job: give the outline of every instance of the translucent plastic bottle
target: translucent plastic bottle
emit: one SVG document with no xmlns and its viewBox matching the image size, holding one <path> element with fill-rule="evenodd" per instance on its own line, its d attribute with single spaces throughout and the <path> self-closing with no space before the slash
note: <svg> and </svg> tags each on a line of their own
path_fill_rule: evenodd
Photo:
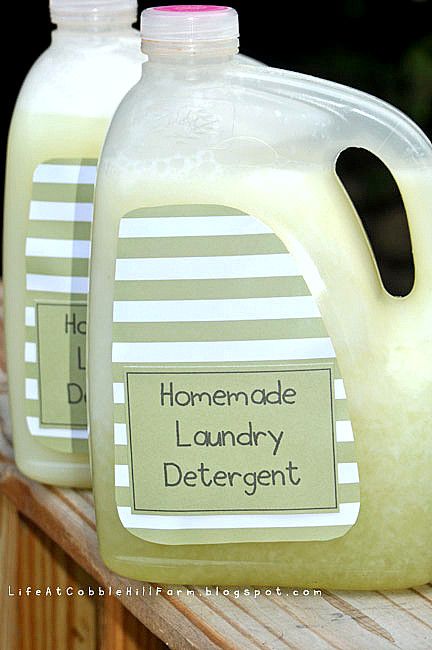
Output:
<svg viewBox="0 0 432 650">
<path fill-rule="evenodd" d="M 141 81 L 123 100 L 110 127 L 99 167 L 90 279 L 89 388 L 94 487 L 100 550 L 110 568 L 130 577 L 174 583 L 298 585 L 340 588 L 395 588 L 423 584 L 432 578 L 431 405 L 432 401 L 431 336 L 432 147 L 422 132 L 400 112 L 372 97 L 349 88 L 302 75 L 234 63 L 238 37 L 236 13 L 230 8 L 181 6 L 149 9 L 142 14 L 143 51 L 149 56 Z M 401 300 L 385 292 L 362 225 L 334 170 L 338 153 L 354 145 L 371 150 L 390 168 L 401 190 L 409 220 L 416 272 L 415 288 Z"/>
<path fill-rule="evenodd" d="M 96 163 L 109 122 L 122 97 L 138 79 L 143 56 L 139 51 L 139 35 L 131 26 L 136 16 L 136 0 L 51 0 L 51 15 L 58 28 L 53 32 L 51 46 L 36 62 L 27 76 L 17 101 L 10 130 L 7 166 L 4 243 L 5 316 L 10 399 L 16 461 L 25 474 L 40 481 L 68 486 L 88 486 L 90 481 L 88 455 L 85 390 L 85 332 L 89 245 Z"/>
</svg>

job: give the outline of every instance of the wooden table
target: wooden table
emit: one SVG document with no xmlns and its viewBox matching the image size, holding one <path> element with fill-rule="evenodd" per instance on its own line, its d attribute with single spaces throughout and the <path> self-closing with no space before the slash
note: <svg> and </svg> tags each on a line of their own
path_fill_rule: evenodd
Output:
<svg viewBox="0 0 432 650">
<path fill-rule="evenodd" d="M 56 586 L 98 590 L 99 587 L 125 590 L 127 586 L 141 588 L 144 583 L 135 583 L 111 573 L 102 563 L 98 553 L 92 496 L 90 491 L 53 488 L 26 479 L 18 470 L 13 460 L 7 402 L 7 385 L 3 347 L 0 343 L 0 650 L 126 650 L 171 648 L 203 650 L 221 648 L 228 650 L 266 649 L 347 650 L 430 650 L 432 646 L 432 586 L 391 593 L 367 592 L 323 592 L 319 595 L 269 595 L 256 598 L 223 594 L 207 596 L 202 588 L 192 587 L 194 595 L 171 594 L 165 586 L 161 594 L 149 596 L 79 596 L 43 597 L 35 594 L 18 597 L 18 588 Z"/>
</svg>

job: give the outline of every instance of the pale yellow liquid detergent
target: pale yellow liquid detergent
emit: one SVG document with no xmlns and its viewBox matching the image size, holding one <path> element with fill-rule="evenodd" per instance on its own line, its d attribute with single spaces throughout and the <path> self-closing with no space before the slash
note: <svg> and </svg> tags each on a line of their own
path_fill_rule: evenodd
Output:
<svg viewBox="0 0 432 650">
<path fill-rule="evenodd" d="M 6 278 L 5 293 L 6 330 L 11 406 L 13 418 L 15 455 L 17 463 L 24 473 L 38 480 L 67 485 L 88 486 L 90 479 L 87 454 L 67 454 L 48 449 L 28 432 L 24 407 L 25 366 L 24 360 L 25 328 L 24 314 L 25 306 L 25 281 L 26 273 L 24 261 L 29 208 L 32 191 L 32 180 L 34 171 L 39 164 L 60 156 L 66 158 L 98 158 L 105 133 L 109 124 L 109 118 L 90 118 L 62 115 L 39 114 L 16 111 L 11 128 L 7 166 L 4 243 L 4 265 Z"/>
<path fill-rule="evenodd" d="M 95 222 L 94 237 L 98 243 L 92 260 L 90 310 L 90 369 L 97 368 L 97 375 L 90 375 L 94 477 L 100 547 L 103 558 L 112 569 L 133 578 L 174 583 L 284 585 L 296 585 L 346 589 L 399 588 L 426 583 L 432 576 L 432 484 L 431 479 L 432 443 L 430 363 L 432 358 L 431 301 L 424 298 L 430 293 L 432 225 L 432 169 L 393 172 L 405 198 L 407 211 L 421 203 L 423 218 L 410 226 L 416 263 L 416 285 L 410 296 L 400 299 L 389 296 L 383 288 L 363 228 L 341 184 L 333 172 L 313 165 L 284 168 L 222 167 L 207 158 L 179 172 L 166 163 L 142 164 L 140 169 L 107 155 L 99 175 L 96 201 L 97 213 L 104 216 Z M 145 542 L 124 529 L 116 513 L 113 470 L 114 462 L 112 396 L 111 331 L 116 241 L 119 219 L 134 208 L 174 204 L 213 204 L 233 207 L 261 219 L 276 232 L 294 256 L 318 304 L 334 345 L 345 385 L 356 439 L 362 504 L 358 521 L 344 537 L 329 541 L 167 546 Z"/>
</svg>

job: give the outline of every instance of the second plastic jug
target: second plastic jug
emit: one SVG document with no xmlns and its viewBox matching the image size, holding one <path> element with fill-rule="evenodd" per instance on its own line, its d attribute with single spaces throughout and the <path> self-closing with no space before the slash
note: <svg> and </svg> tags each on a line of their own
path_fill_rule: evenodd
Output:
<svg viewBox="0 0 432 650">
<path fill-rule="evenodd" d="M 59 26 L 53 33 L 51 46 L 41 56 L 28 74 L 17 101 L 9 134 L 5 206 L 4 251 L 5 311 L 7 360 L 10 400 L 16 463 L 25 474 L 40 481 L 59 485 L 90 487 L 86 411 L 86 306 L 88 287 L 88 266 L 96 164 L 111 117 L 123 96 L 138 79 L 143 58 L 139 51 L 138 32 L 130 27 L 136 16 L 136 0 L 51 0 L 51 18 Z"/>
</svg>

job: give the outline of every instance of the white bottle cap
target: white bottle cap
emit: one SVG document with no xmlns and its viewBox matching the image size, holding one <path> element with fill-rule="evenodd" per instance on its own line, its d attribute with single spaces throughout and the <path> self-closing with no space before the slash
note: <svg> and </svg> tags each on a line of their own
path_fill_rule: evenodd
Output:
<svg viewBox="0 0 432 650">
<path fill-rule="evenodd" d="M 229 42 L 238 44 L 239 30 L 238 15 L 234 9 L 226 6 L 208 5 L 173 5 L 149 8 L 141 13 L 141 36 L 145 50 L 145 42 L 158 42 L 178 44 L 183 44 L 187 46 L 200 45 L 204 47 L 204 43 Z"/>
<path fill-rule="evenodd" d="M 88 21 L 101 21 L 130 20 L 130 23 L 135 22 L 137 14 L 137 0 L 50 0 L 50 10 L 52 22 L 56 23 L 60 22 L 81 20 Z"/>
</svg>

